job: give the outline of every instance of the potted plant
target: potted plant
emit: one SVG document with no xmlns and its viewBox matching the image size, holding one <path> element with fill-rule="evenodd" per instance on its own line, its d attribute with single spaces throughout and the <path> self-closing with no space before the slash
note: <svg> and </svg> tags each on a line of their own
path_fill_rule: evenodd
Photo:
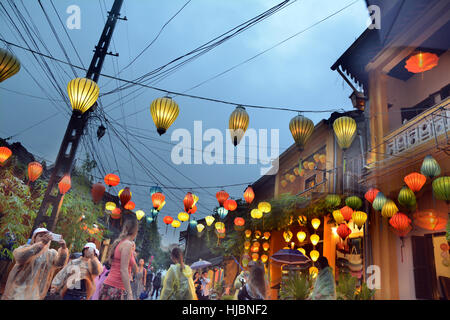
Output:
<svg viewBox="0 0 450 320">
<path fill-rule="evenodd" d="M 294 273 L 289 275 L 287 279 L 282 281 L 281 285 L 280 294 L 280 299 L 285 300 L 303 300 L 307 299 L 310 293 L 311 289 L 311 282 L 308 275 L 299 273 Z"/>
</svg>

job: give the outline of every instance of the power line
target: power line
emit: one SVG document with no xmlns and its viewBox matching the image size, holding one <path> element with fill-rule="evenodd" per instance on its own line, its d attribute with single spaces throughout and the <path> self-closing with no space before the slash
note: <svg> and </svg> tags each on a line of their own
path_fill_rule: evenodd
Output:
<svg viewBox="0 0 450 320">
<path fill-rule="evenodd" d="M 338 109 L 318 110 L 307 110 L 297 109 L 282 107 L 275 107 L 259 105 L 255 105 L 229 101 L 205 97 L 194 95 L 186 94 L 178 92 L 151 86 L 117 77 L 109 75 L 103 74 L 99 74 L 102 76 L 107 78 L 114 79 L 127 83 L 135 85 L 140 86 L 165 93 L 169 95 L 177 95 L 211 102 L 215 102 L 221 104 L 225 104 L 235 106 L 241 106 L 249 108 L 264 109 L 269 110 L 286 111 L 300 113 L 321 113 L 342 112 L 346 111 L 342 108 Z M 23 49 L 42 56 L 46 58 L 51 59 L 64 64 L 70 65 L 70 63 L 61 60 L 34 50 L 25 48 L 21 46 L 0 38 L 0 40 L 9 45 Z M 83 70 L 86 70 L 81 67 L 73 65 L 76 68 Z M 104 94 L 100 96 L 106 96 Z"/>
</svg>

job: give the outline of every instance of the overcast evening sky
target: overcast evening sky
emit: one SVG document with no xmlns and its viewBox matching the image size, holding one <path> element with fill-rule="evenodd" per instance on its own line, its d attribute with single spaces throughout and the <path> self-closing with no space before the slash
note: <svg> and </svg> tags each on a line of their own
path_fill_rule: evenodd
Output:
<svg viewBox="0 0 450 320">
<path fill-rule="evenodd" d="M 350 89 L 330 67 L 365 29 L 368 16 L 365 0 L 361 0 L 335 16 L 249 62 L 189 92 L 190 94 L 248 104 L 319 110 L 343 108 L 351 111 Z M 107 134 L 98 144 L 94 138 L 95 151 L 107 172 L 118 170 L 124 182 L 148 185 L 156 182 L 154 176 L 165 185 L 187 187 L 199 196 L 199 209 L 193 217 L 200 219 L 208 215 L 217 204 L 215 194 L 219 189 L 200 190 L 197 186 L 214 186 L 252 182 L 260 179 L 260 166 L 247 164 L 239 165 L 173 165 L 170 157 L 172 146 L 168 144 L 174 130 L 184 128 L 193 133 L 194 121 L 202 121 L 203 132 L 211 127 L 221 130 L 227 140 L 228 119 L 235 106 L 221 104 L 183 97 L 174 97 L 180 108 L 179 116 L 167 133 L 161 137 L 157 134 L 149 111 L 150 101 L 165 94 L 149 89 L 138 90 L 139 96 L 124 97 L 137 87 L 102 97 L 100 101 L 110 119 L 117 119 L 130 115 L 119 121 L 135 133 L 153 139 L 137 142 L 129 135 L 129 143 L 135 146 L 150 163 L 141 160 L 154 177 L 146 173 L 111 132 L 112 148 Z M 20 72 L 0 85 L 0 137 L 4 138 L 15 134 L 56 113 L 54 117 L 14 137 L 11 142 L 20 141 L 31 153 L 52 163 L 55 159 L 68 122 L 68 105 L 61 101 L 53 103 L 47 98 L 62 99 L 29 52 L 16 48 L 11 48 L 23 65 Z M 350 4 L 354 0 L 298 0 L 255 26 L 216 48 L 154 85 L 172 91 L 181 92 L 253 56 Z M 192 0 L 166 27 L 152 46 L 126 70 L 119 77 L 131 80 L 189 51 L 281 2 L 280 0 Z M 169 18 L 185 4 L 187 0 L 125 0 L 121 12 L 129 21 L 118 21 L 109 51 L 118 52 L 120 57 L 107 56 L 101 73 L 115 75 L 149 44 Z M 89 66 L 93 53 L 103 28 L 106 14 L 111 8 L 113 0 L 52 0 L 64 24 L 68 16 L 66 9 L 72 4 L 81 8 L 81 29 L 67 30 L 84 65 Z M 249 129 L 280 129 L 280 154 L 294 142 L 287 126 L 296 113 L 255 109 L 247 109 L 250 119 Z M 30 24 L 24 5 L 51 55 L 62 60 L 66 59 L 37 1 L 14 1 Z M 188 190 L 176 190 L 168 191 L 163 188 L 167 203 L 160 214 L 158 225 L 163 237 L 163 244 L 177 242 L 179 231 L 186 229 L 187 222 L 174 234 L 172 227 L 166 235 L 162 217 L 169 214 L 175 217 L 183 210 L 183 197 Z M 73 64 L 81 65 L 49 0 L 41 0 L 43 5 Z M 4 9 L 0 6 L 0 37 L 14 43 L 26 46 L 8 19 Z M 46 60 L 63 90 L 74 75 L 70 67 Z M 152 207 L 148 187 L 132 186 L 131 190 L 138 209 L 148 211 Z M 99 85 L 101 94 L 117 88 L 118 82 L 100 76 Z M 241 198 L 246 185 L 225 188 L 233 198 Z M 305 114 L 316 123 L 328 117 L 329 113 Z M 2 1 L 4 8 L 14 17 L 9 1 Z M 40 89 L 25 68 L 37 79 L 46 92 Z M 83 145 L 76 155 L 82 159 L 86 152 Z M 16 23 L 28 42 L 24 29 L 16 19 Z M 28 94 L 35 97 L 21 95 L 4 89 Z M 124 104 L 113 103 L 122 96 Z M 119 168 L 116 167 L 112 152 L 116 155 Z M 85 76 L 85 72 L 77 70 L 78 76 Z M 40 51 L 48 53 L 40 43 Z M 96 176 L 103 176 L 98 170 Z"/>
</svg>

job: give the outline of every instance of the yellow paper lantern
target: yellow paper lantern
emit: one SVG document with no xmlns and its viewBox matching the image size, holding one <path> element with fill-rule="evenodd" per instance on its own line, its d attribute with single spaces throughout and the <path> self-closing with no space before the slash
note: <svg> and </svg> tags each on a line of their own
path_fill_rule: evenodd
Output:
<svg viewBox="0 0 450 320">
<path fill-rule="evenodd" d="M 364 225 L 367 219 L 367 215 L 365 212 L 359 211 L 354 211 L 352 215 L 352 219 L 354 223 L 355 224 L 360 228 Z"/>
<path fill-rule="evenodd" d="M 304 241 L 306 237 L 306 233 L 304 231 L 300 231 L 297 233 L 297 237 L 300 243 Z"/>
<path fill-rule="evenodd" d="M 264 242 L 262 246 L 264 251 L 268 251 L 270 247 L 270 244 L 268 242 Z"/>
<path fill-rule="evenodd" d="M 177 228 L 181 226 L 181 222 L 177 220 L 174 220 L 171 224 L 172 227 Z"/>
<path fill-rule="evenodd" d="M 308 169 L 313 170 L 315 167 L 316 166 L 314 162 L 308 162 Z"/>
<path fill-rule="evenodd" d="M 317 218 L 315 218 L 311 220 L 311 224 L 316 231 L 319 227 L 321 223 L 321 221 Z"/>
<path fill-rule="evenodd" d="M 299 216 L 298 218 L 298 222 L 300 226 L 306 226 L 307 222 L 307 220 L 306 216 Z"/>
<path fill-rule="evenodd" d="M 263 213 L 269 213 L 271 210 L 271 204 L 268 202 L 260 202 L 258 205 L 258 210 L 259 210 Z"/>
<path fill-rule="evenodd" d="M 317 245 L 320 239 L 319 235 L 315 234 L 313 234 L 310 236 L 310 240 L 311 242 L 314 246 Z"/>
<path fill-rule="evenodd" d="M 249 124 L 249 116 L 244 107 L 239 106 L 231 113 L 229 120 L 229 128 L 231 136 L 232 141 L 235 146 L 237 146 L 242 138 L 244 136 Z"/>
<path fill-rule="evenodd" d="M 327 155 L 323 154 L 319 156 L 319 159 L 322 164 L 324 164 L 326 161 L 326 156 Z"/>
<path fill-rule="evenodd" d="M 280 180 L 282 181 L 280 182 L 283 188 L 286 187 L 287 183 L 287 181 L 283 179 L 284 180 Z"/>
<path fill-rule="evenodd" d="M 285 231 L 283 234 L 283 238 L 284 238 L 286 242 L 290 242 L 291 238 L 292 240 L 293 234 L 291 231 Z"/>
<path fill-rule="evenodd" d="M 246 230 L 245 231 L 245 236 L 246 238 L 250 238 L 252 233 L 252 231 L 248 229 Z"/>
<path fill-rule="evenodd" d="M 202 224 L 197 224 L 197 229 L 198 233 L 200 233 L 204 230 L 205 226 Z"/>
<path fill-rule="evenodd" d="M 188 221 L 189 219 L 189 214 L 185 212 L 180 212 L 178 215 L 178 219 L 182 222 Z"/>
<path fill-rule="evenodd" d="M 214 217 L 209 215 L 210 216 L 206 216 L 205 219 L 207 226 L 211 226 L 215 219 Z"/>
<path fill-rule="evenodd" d="M 320 255 L 320 254 L 317 250 L 313 250 L 310 252 L 310 256 L 311 258 L 314 262 L 317 261 Z"/>
<path fill-rule="evenodd" d="M 107 202 L 105 205 L 105 209 L 111 211 L 115 209 L 117 207 L 115 203 L 113 202 Z"/>
<path fill-rule="evenodd" d="M 199 197 L 197 195 L 193 194 L 192 195 L 194 201 L 192 207 L 195 206 L 199 199 Z"/>
<path fill-rule="evenodd" d="M 167 97 L 157 98 L 151 103 L 150 110 L 152 117 L 154 123 L 156 127 L 159 134 L 160 135 L 164 134 L 167 130 L 175 121 L 179 114 L 179 107 L 177 103 L 169 97 L 165 96 Z"/>
<path fill-rule="evenodd" d="M 299 150 L 303 150 L 304 147 L 312 134 L 314 130 L 314 123 L 309 119 L 301 115 L 298 115 L 291 119 L 289 124 L 289 128 L 296 144 Z"/>
<path fill-rule="evenodd" d="M 8 51 L 0 48 L 0 82 L 2 82 L 7 79 L 19 72 L 20 68 L 20 63 L 18 59 Z"/>
<path fill-rule="evenodd" d="M 382 212 L 381 213 L 383 217 L 390 218 L 395 215 L 398 211 L 398 208 L 395 203 L 391 199 L 387 199 L 382 208 Z"/>
<path fill-rule="evenodd" d="M 306 256 L 306 252 L 304 248 L 298 248 L 297 250 L 302 253 L 302 254 Z"/>
<path fill-rule="evenodd" d="M 162 211 L 160 210 L 165 206 L 166 202 L 167 201 L 163 201 L 159 207 L 157 209 L 158 211 Z"/>
<path fill-rule="evenodd" d="M 268 232 L 264 232 L 263 237 L 264 239 L 268 240 L 270 238 L 271 234 L 271 233 L 267 231 Z"/>
<path fill-rule="evenodd" d="M 250 241 L 245 241 L 244 244 L 244 249 L 247 250 L 251 247 L 251 245 Z"/>
<path fill-rule="evenodd" d="M 86 78 L 75 78 L 69 82 L 67 88 L 68 94 L 73 110 L 81 113 L 82 114 L 88 110 L 97 100 L 99 95 L 99 88 L 96 82 Z"/>
<path fill-rule="evenodd" d="M 215 225 L 216 230 L 221 230 L 225 229 L 225 226 L 223 222 L 216 222 Z"/>
<path fill-rule="evenodd" d="M 254 208 L 251 212 L 251 217 L 254 219 L 258 219 L 262 218 L 263 214 L 260 210 L 255 208 L 255 210 Z"/>
<path fill-rule="evenodd" d="M 145 215 L 145 212 L 142 210 L 137 210 L 135 214 L 136 214 L 136 216 L 137 220 L 141 220 Z"/>
<path fill-rule="evenodd" d="M 261 258 L 260 256 L 262 262 L 265 263 L 267 262 L 268 258 L 268 256 L 264 254 L 262 256 L 261 254 Z"/>
<path fill-rule="evenodd" d="M 318 273 L 318 268 L 317 268 L 313 266 L 309 268 L 309 273 L 310 275 L 313 279 L 317 277 Z"/>
<path fill-rule="evenodd" d="M 345 219 L 344 218 L 340 210 L 334 210 L 332 214 L 334 219 L 338 225 L 344 222 Z"/>
<path fill-rule="evenodd" d="M 259 254 L 257 253 L 253 253 L 252 255 L 252 259 L 254 262 L 258 261 L 259 257 Z"/>
<path fill-rule="evenodd" d="M 259 230 L 255 231 L 255 235 L 254 233 L 255 239 L 259 239 L 261 236 L 261 232 Z"/>
<path fill-rule="evenodd" d="M 348 149 L 352 143 L 356 135 L 356 131 L 357 127 L 355 120 L 350 117 L 344 116 L 337 119 L 333 122 L 333 129 L 337 139 L 339 146 L 344 150 Z"/>
</svg>

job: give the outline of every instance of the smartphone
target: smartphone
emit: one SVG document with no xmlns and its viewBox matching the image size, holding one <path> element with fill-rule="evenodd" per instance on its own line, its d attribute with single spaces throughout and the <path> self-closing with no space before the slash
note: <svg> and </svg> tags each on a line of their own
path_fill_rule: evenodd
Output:
<svg viewBox="0 0 450 320">
<path fill-rule="evenodd" d="M 50 232 L 51 238 L 52 236 L 52 241 L 58 242 L 61 241 L 62 237 L 62 235 L 53 233 Z"/>
</svg>

